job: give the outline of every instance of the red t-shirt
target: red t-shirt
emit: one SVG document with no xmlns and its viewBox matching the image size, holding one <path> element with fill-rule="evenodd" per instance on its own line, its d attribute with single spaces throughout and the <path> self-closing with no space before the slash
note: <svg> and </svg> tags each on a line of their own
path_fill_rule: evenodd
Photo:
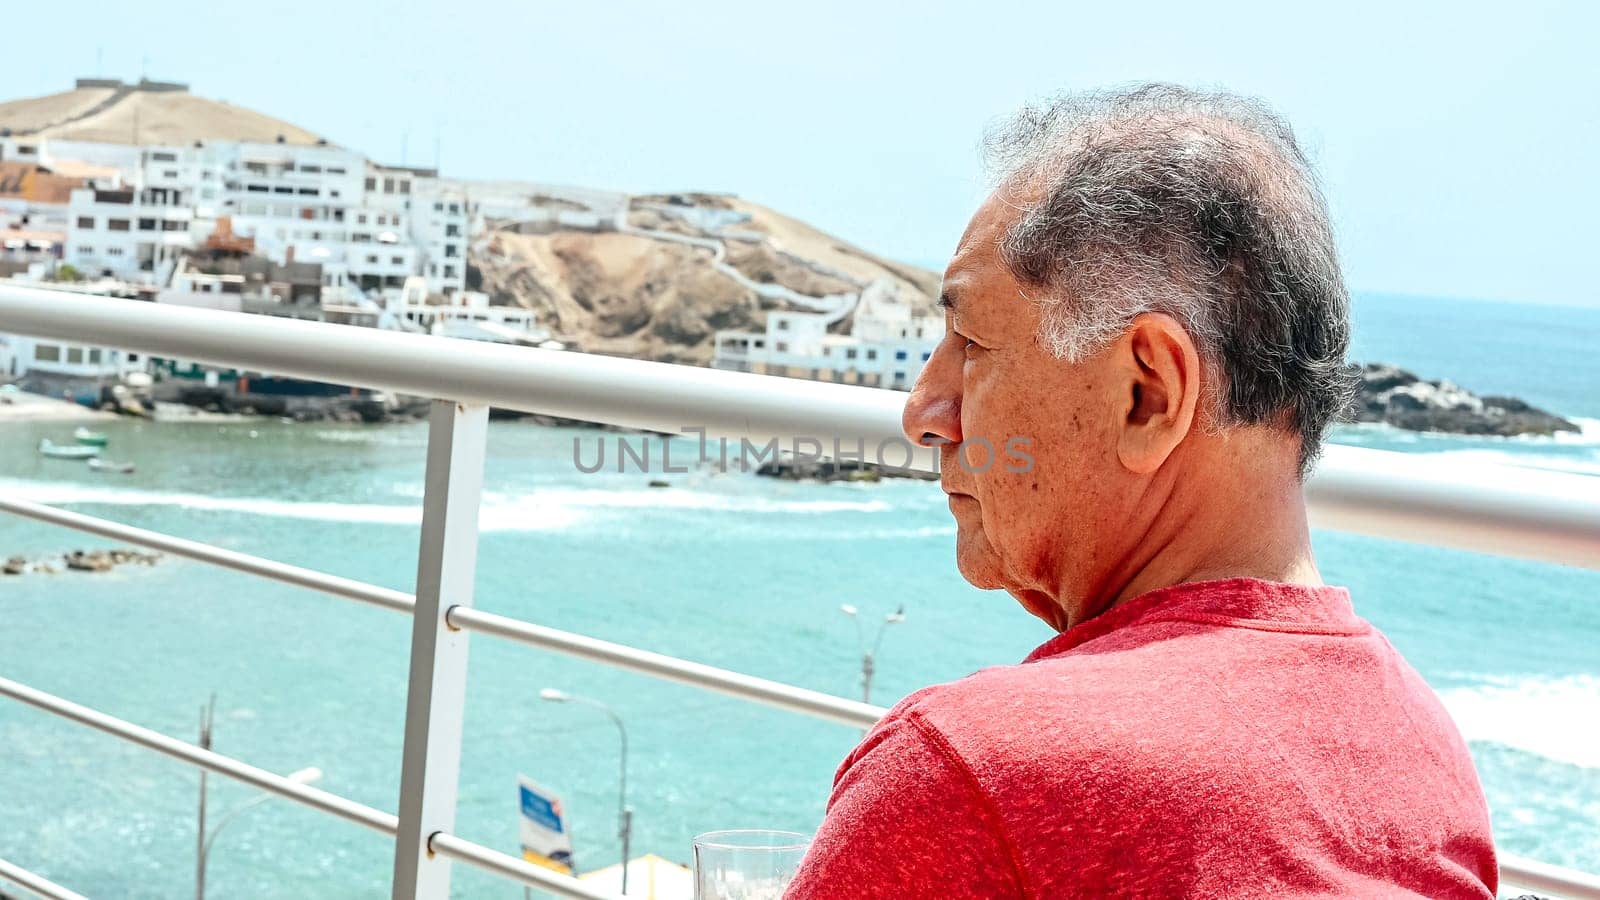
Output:
<svg viewBox="0 0 1600 900">
<path fill-rule="evenodd" d="M 1361 897 L 1493 898 L 1497 885 L 1497 866 L 1485 800 L 1465 745 L 1432 691 L 1377 630 L 1353 613 L 1347 591 L 1236 579 L 1172 586 L 1143 595 L 1054 637 L 1018 665 L 997 667 L 907 696 L 873 729 L 840 767 L 825 820 L 786 898 L 793 900 L 1133 897 Z"/>
</svg>

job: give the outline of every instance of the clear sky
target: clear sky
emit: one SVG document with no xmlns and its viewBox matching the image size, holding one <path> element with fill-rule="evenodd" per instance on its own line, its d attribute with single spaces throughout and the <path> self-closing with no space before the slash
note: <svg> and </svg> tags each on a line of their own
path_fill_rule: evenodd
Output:
<svg viewBox="0 0 1600 900">
<path fill-rule="evenodd" d="M 982 192 L 976 144 L 987 124 L 1023 102 L 1061 90 L 1149 79 L 1223 86 L 1263 96 L 1289 116 L 1318 161 L 1332 201 L 1350 283 L 1355 289 L 1600 305 L 1594 270 L 1600 203 L 1600 3 L 1321 3 L 1109 3 L 648 2 L 477 0 L 383 3 L 78 1 L 36 40 L 7 42 L 0 93 L 8 98 L 53 93 L 90 74 L 187 81 L 197 93 L 274 114 L 387 162 L 434 163 L 455 176 L 518 178 L 642 191 L 694 189 L 737 192 L 890 256 L 940 268 Z"/>
</svg>

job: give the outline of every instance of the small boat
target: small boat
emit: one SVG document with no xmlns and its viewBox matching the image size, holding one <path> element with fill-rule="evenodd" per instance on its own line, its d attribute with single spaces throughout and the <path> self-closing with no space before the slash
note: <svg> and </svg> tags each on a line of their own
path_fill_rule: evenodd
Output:
<svg viewBox="0 0 1600 900">
<path fill-rule="evenodd" d="M 115 462 L 93 457 L 88 459 L 88 466 L 91 470 L 124 474 L 132 474 L 135 470 L 135 464 L 131 462 Z"/>
<path fill-rule="evenodd" d="M 79 427 L 74 432 L 74 440 L 80 445 L 99 447 L 105 447 L 108 443 L 108 436 L 104 433 L 92 431 L 84 427 Z"/>
<path fill-rule="evenodd" d="M 43 439 L 38 446 L 38 453 L 51 458 L 79 460 L 93 458 L 99 454 L 100 448 L 96 446 L 80 445 L 58 445 L 47 439 Z"/>
</svg>

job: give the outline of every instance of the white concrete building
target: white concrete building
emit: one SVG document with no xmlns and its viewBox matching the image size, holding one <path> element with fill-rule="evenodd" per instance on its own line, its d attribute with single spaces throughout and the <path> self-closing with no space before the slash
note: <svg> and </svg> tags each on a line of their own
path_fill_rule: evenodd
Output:
<svg viewBox="0 0 1600 900">
<path fill-rule="evenodd" d="M 110 189 L 84 188 L 73 191 L 68 207 L 68 228 L 64 260 L 88 275 L 105 274 L 145 283 L 163 283 L 170 275 L 176 260 L 210 233 L 211 223 L 202 221 L 198 228 L 188 190 L 166 186 L 140 189 L 130 188 Z"/>
<path fill-rule="evenodd" d="M 321 264 L 324 287 L 337 291 L 344 288 L 380 291 L 387 286 L 397 290 L 410 270 L 410 252 L 374 252 L 375 231 L 393 231 L 398 245 L 399 216 L 392 225 L 389 214 L 378 215 L 364 206 L 363 178 L 366 162 L 362 155 L 337 147 L 282 144 L 238 143 L 217 145 L 222 160 L 223 188 L 218 214 L 229 216 L 234 234 L 255 240 L 255 252 L 280 264 L 296 261 Z"/>
<path fill-rule="evenodd" d="M 448 295 L 465 289 L 468 246 L 470 241 L 469 199 L 465 188 L 458 183 L 435 178 L 428 178 L 417 181 L 412 218 L 412 236 L 421 253 L 419 274 L 426 278 L 431 293 Z"/>
<path fill-rule="evenodd" d="M 255 241 L 256 252 L 278 263 L 313 262 L 323 265 L 324 284 L 335 297 L 341 289 L 388 296 L 396 296 L 409 276 L 422 275 L 430 293 L 442 295 L 465 289 L 470 216 L 466 187 L 429 171 L 377 166 L 357 152 L 326 145 L 213 141 L 186 146 L 134 146 L 94 142 L 0 139 L 0 158 L 52 166 L 76 166 L 116 177 L 98 177 L 57 216 L 67 236 L 63 258 L 81 270 L 145 283 L 166 284 L 175 257 L 202 244 L 225 216 L 234 234 Z"/>
<path fill-rule="evenodd" d="M 438 336 L 503 343 L 517 343 L 549 349 L 561 349 L 548 330 L 538 325 L 535 312 L 520 307 L 491 305 L 489 296 L 483 292 L 455 291 L 443 302 L 429 303 L 424 278 L 412 277 L 398 297 L 384 302 L 379 325 Z"/>
<path fill-rule="evenodd" d="M 191 307 L 237 312 L 242 310 L 246 279 L 243 275 L 203 273 L 181 265 L 169 284 L 158 293 L 155 302 Z"/>
<path fill-rule="evenodd" d="M 869 284 L 856 299 L 851 332 L 847 335 L 829 334 L 828 325 L 841 317 L 833 313 L 769 313 L 764 332 L 718 331 L 712 366 L 718 368 L 909 390 L 944 333 L 944 323 L 939 316 L 916 315 L 910 303 L 896 293 L 893 282 L 882 280 Z"/>
<path fill-rule="evenodd" d="M 368 167 L 364 186 L 368 203 L 374 208 L 402 216 L 405 224 L 400 234 L 415 250 L 415 274 L 424 277 L 430 294 L 446 295 L 465 289 L 470 222 L 469 201 L 465 186 L 460 182 L 439 178 L 435 170 L 374 165 Z"/>
<path fill-rule="evenodd" d="M 114 349 L 37 339 L 25 336 L 0 334 L 0 378 L 20 378 L 29 374 L 89 379 L 115 379 L 147 370 L 149 360 L 141 354 Z"/>
</svg>

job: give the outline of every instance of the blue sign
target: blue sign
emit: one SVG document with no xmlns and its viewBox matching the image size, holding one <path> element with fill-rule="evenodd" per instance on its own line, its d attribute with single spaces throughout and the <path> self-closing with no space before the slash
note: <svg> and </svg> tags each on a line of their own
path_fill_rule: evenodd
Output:
<svg viewBox="0 0 1600 900">
<path fill-rule="evenodd" d="M 562 833 L 564 829 L 562 819 L 549 798 L 533 791 L 527 784 L 521 784 L 519 788 L 522 816 L 556 833 Z"/>
</svg>

